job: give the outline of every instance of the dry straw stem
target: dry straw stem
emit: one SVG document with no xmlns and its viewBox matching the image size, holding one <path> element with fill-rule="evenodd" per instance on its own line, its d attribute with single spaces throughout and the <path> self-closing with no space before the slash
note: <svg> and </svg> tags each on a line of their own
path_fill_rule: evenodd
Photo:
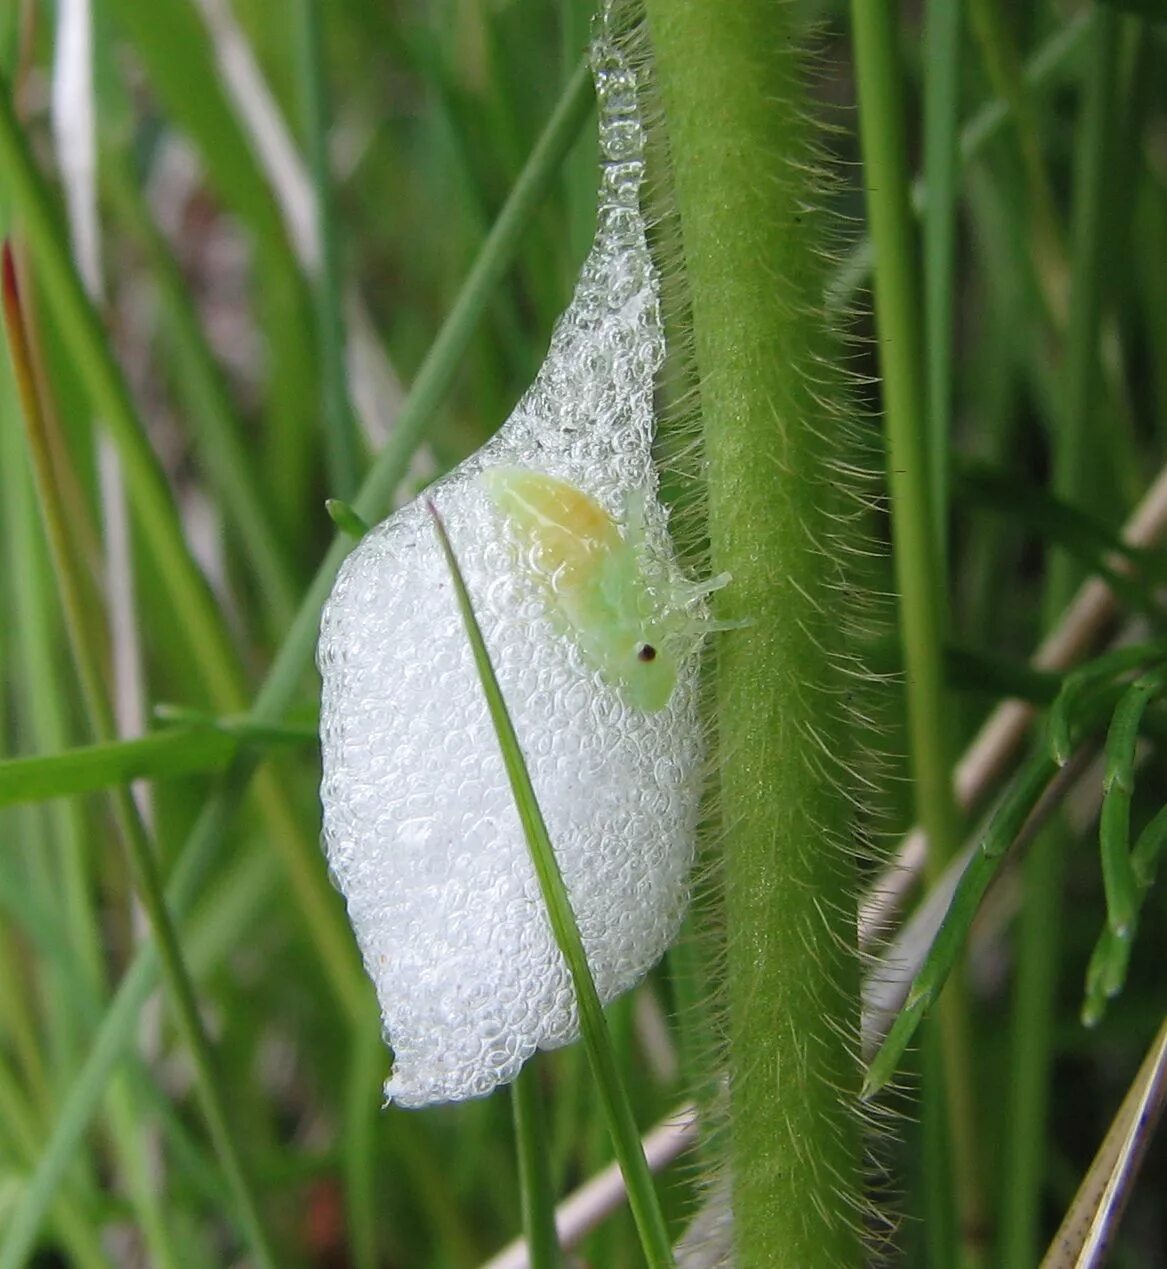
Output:
<svg viewBox="0 0 1167 1269">
<path fill-rule="evenodd" d="M 623 1205 L 626 1199 L 626 1189 L 618 1164 L 613 1162 L 582 1185 L 556 1207 L 555 1220 L 560 1246 L 563 1250 L 572 1250 L 607 1217 Z M 658 1174 L 698 1140 L 697 1107 L 685 1103 L 645 1134 L 641 1143 L 651 1172 Z M 526 1240 L 518 1237 L 483 1265 L 481 1269 L 529 1269 L 531 1262 Z"/>
<path fill-rule="evenodd" d="M 1160 1028 L 1043 1260 L 1040 1269 L 1090 1269 L 1105 1262 L 1134 1177 L 1167 1102 L 1167 1019 Z"/>
</svg>

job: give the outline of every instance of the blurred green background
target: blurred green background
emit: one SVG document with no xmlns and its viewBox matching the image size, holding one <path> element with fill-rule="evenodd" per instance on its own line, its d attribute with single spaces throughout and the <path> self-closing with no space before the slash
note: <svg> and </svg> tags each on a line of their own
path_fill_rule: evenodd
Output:
<svg viewBox="0 0 1167 1269">
<path fill-rule="evenodd" d="M 246 1222 L 196 1093 L 200 1066 L 141 948 L 146 930 L 103 787 L 128 773 L 158 776 L 137 793 L 159 870 L 170 880 L 193 831 L 199 859 L 179 875 L 178 939 L 214 1049 L 212 1075 L 280 1265 L 473 1266 L 520 1231 L 520 1199 L 508 1098 L 418 1112 L 379 1109 L 387 1064 L 374 1003 L 318 851 L 317 681 L 304 660 L 315 616 L 309 585 L 336 534 L 323 500 L 349 498 L 399 425 L 409 386 L 426 385 L 379 502 L 402 501 L 487 439 L 533 377 L 592 236 L 596 174 L 594 123 L 581 96 L 511 261 L 503 249 L 465 346 L 434 345 L 478 254 L 586 49 L 591 7 L 577 0 L 338 0 L 272 5 L 256 0 L 93 0 L 93 91 L 68 108 L 73 127 L 96 129 L 102 323 L 88 329 L 48 261 L 69 251 L 51 121 L 56 25 L 70 6 L 11 0 L 0 10 L 0 58 L 8 116 L 0 158 L 0 229 L 14 243 L 47 398 L 47 438 L 91 640 L 126 734 L 152 736 L 140 749 L 66 753 L 94 739 L 68 642 L 10 361 L 0 363 L 1 728 L 8 757 L 64 755 L 46 768 L 0 767 L 0 1260 L 35 1245 L 34 1263 L 204 1265 L 247 1262 Z M 967 0 L 955 100 L 970 152 L 959 173 L 949 366 L 953 449 L 950 518 L 951 674 L 964 738 L 1005 693 L 1051 620 L 1042 590 L 1057 567 L 1087 572 L 1159 472 L 1167 445 L 1167 36 L 1161 19 L 1120 21 L 1097 240 L 1100 382 L 1077 518 L 1042 501 L 1057 468 L 1075 250 L 1089 188 L 1080 184 L 1096 15 L 1091 4 Z M 1062 836 L 1055 902 L 1042 932 L 1019 935 L 1020 870 L 992 892 L 969 956 L 969 1074 L 977 1092 L 991 1264 L 1026 1264 L 1024 1247 L 1049 1241 L 1164 1012 L 1167 905 L 1162 888 L 1148 895 L 1125 991 L 1093 1031 L 1079 1024 L 1083 974 L 1105 912 L 1096 839 L 1097 771 Z M 711 1079 L 699 997 L 717 970 L 692 941 L 609 1014 L 638 1119 L 646 1129 Z M 833 127 L 822 143 L 838 162 L 839 290 L 854 299 L 850 359 L 876 436 L 879 399 L 864 262 L 864 210 L 847 5 L 802 3 L 817 32 L 815 93 Z M 565 1195 L 611 1158 L 586 1064 L 579 1048 L 538 1058 L 555 1194 Z M 932 1264 L 918 1104 L 906 1097 L 874 1148 L 873 1196 L 899 1224 L 892 1262 Z M 1167 1150 L 1153 1145 L 1118 1240 L 1114 1264 L 1167 1266 Z M 912 823 L 901 704 L 893 685 L 880 704 L 881 792 L 866 829 L 889 843 Z M 900 6 L 908 154 L 920 166 L 928 72 L 920 5 Z M 715 1140 L 665 1171 L 661 1199 L 679 1235 L 718 1159 Z M 1051 1043 L 1052 1066 L 1033 1060 L 1049 1106 L 1018 1129 L 1013 1095 L 1028 1027 Z M 584 1240 L 581 1257 L 597 1267 L 640 1264 L 633 1222 L 620 1210 Z M 1147 562 L 1123 600 L 1141 606 L 1143 629 L 1162 634 L 1162 556 Z M 1141 767 L 1132 816 L 1137 827 L 1163 804 L 1161 728 Z M 1034 954 L 1048 967 L 1048 993 L 1018 999 L 1018 960 Z M 237 753 L 263 758 L 264 778 L 244 798 Z M 279 697 L 244 719 L 274 662 Z M 891 636 L 871 652 L 880 671 L 899 665 Z M 123 461 L 120 489 L 101 435 L 113 436 Z M 873 546 L 890 533 L 880 509 L 869 520 Z M 131 396 L 109 387 L 116 362 Z M 891 586 L 884 561 L 870 585 Z"/>
</svg>

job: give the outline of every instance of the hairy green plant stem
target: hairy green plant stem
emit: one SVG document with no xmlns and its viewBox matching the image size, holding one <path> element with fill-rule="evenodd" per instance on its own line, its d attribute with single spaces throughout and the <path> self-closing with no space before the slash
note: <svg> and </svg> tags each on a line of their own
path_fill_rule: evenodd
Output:
<svg viewBox="0 0 1167 1269">
<path fill-rule="evenodd" d="M 823 311 L 826 270 L 816 171 L 793 5 L 767 0 L 648 0 L 646 6 L 669 143 L 690 297 L 708 469 L 712 568 L 732 573 L 724 607 L 751 624 L 723 638 L 717 674 L 727 947 L 731 1173 L 738 1264 L 754 1266 L 858 1263 L 859 1133 L 854 1103 L 858 975 L 853 867 L 846 844 L 848 807 L 841 785 L 842 734 L 835 721 L 839 673 L 839 561 L 823 553 L 840 531 L 833 457 L 841 420 L 839 383 Z"/>
</svg>

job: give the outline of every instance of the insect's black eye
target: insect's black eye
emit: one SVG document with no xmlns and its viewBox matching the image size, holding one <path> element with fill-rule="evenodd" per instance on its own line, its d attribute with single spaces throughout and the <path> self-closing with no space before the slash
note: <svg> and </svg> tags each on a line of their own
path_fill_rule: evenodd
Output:
<svg viewBox="0 0 1167 1269">
<path fill-rule="evenodd" d="M 645 643 L 639 646 L 637 653 L 638 659 L 643 662 L 651 662 L 656 658 L 657 652 L 653 645 Z"/>
</svg>

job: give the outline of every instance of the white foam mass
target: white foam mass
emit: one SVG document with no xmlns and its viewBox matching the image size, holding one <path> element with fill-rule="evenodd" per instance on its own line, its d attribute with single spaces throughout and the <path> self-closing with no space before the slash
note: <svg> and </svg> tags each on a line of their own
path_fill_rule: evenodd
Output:
<svg viewBox="0 0 1167 1269">
<path fill-rule="evenodd" d="M 318 659 L 323 681 L 322 715 L 324 846 L 378 996 L 395 1061 L 385 1095 L 405 1107 L 480 1096 L 513 1079 L 535 1050 L 567 1044 L 579 1033 L 573 986 L 552 933 L 432 520 L 418 499 L 369 532 L 345 561 L 323 614 Z M 695 839 L 702 744 L 696 705 L 696 646 L 665 709 L 649 715 L 633 707 L 584 660 L 571 636 L 549 616 L 546 599 L 476 474 L 494 464 L 529 467 L 573 483 L 620 518 L 628 491 L 647 493 L 646 526 L 650 548 L 675 564 L 651 455 L 654 376 L 664 358 L 658 292 L 640 208 L 644 142 L 634 72 L 601 31 L 593 50 L 603 164 L 596 239 L 536 380 L 492 442 L 427 491 L 444 517 L 514 723 L 569 893 L 599 994 L 606 1003 L 638 982 L 669 946 L 683 914 Z"/>
</svg>

